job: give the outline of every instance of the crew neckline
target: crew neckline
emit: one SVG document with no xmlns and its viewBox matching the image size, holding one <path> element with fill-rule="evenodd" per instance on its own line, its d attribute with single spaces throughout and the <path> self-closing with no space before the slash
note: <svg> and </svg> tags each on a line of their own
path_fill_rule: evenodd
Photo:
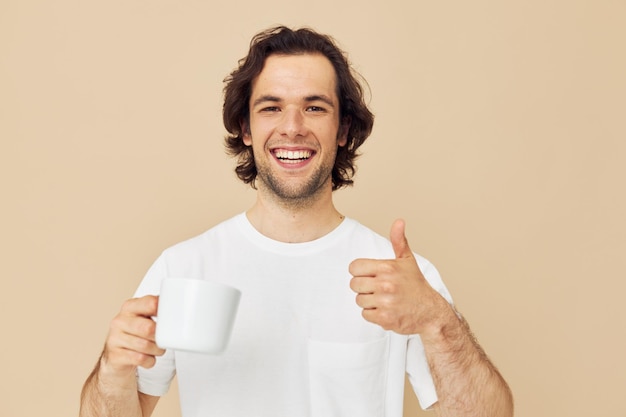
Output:
<svg viewBox="0 0 626 417">
<path fill-rule="evenodd" d="M 343 236 L 356 226 L 356 221 L 347 217 L 344 218 L 338 226 L 325 235 L 311 241 L 294 243 L 283 242 L 272 239 L 259 232 L 252 224 L 244 211 L 235 217 L 236 222 L 240 230 L 250 242 L 263 249 L 285 255 L 303 255 L 321 251 L 333 245 Z"/>
</svg>

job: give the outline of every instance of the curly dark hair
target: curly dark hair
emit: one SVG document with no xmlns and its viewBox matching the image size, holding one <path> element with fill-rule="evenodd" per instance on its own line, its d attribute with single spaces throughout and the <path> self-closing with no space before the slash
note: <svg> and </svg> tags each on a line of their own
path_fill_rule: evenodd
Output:
<svg viewBox="0 0 626 417">
<path fill-rule="evenodd" d="M 352 178 L 355 172 L 354 162 L 359 155 L 357 150 L 369 136 L 373 128 L 374 118 L 364 101 L 363 88 L 357 78 L 363 79 L 351 68 L 346 55 L 330 36 L 320 34 L 309 28 L 293 30 L 283 26 L 278 26 L 259 33 L 252 38 L 248 55 L 238 61 L 238 67 L 225 80 L 223 114 L 223 122 L 228 134 L 225 139 L 226 150 L 228 154 L 237 158 L 236 174 L 244 183 L 249 184 L 254 188 L 257 171 L 251 147 L 244 145 L 242 127 L 249 124 L 249 103 L 252 92 L 252 82 L 261 72 L 268 57 L 273 54 L 290 55 L 317 53 L 324 55 L 333 65 L 337 79 L 337 92 L 340 110 L 340 120 L 350 122 L 346 145 L 338 148 L 335 164 L 332 171 L 332 190 L 353 184 Z"/>
</svg>

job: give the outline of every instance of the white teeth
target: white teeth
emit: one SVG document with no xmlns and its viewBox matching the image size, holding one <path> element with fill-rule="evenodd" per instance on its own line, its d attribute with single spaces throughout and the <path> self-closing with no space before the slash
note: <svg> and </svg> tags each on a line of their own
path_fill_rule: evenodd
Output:
<svg viewBox="0 0 626 417">
<path fill-rule="evenodd" d="M 278 159 L 285 160 L 297 161 L 307 159 L 311 157 L 311 151 L 306 150 L 294 151 L 280 150 L 276 150 L 275 154 Z"/>
</svg>

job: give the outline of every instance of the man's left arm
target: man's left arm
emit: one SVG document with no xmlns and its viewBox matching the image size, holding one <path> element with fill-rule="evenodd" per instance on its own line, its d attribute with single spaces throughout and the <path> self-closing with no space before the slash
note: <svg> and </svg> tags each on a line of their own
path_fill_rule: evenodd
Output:
<svg viewBox="0 0 626 417">
<path fill-rule="evenodd" d="M 422 341 L 438 395 L 439 401 L 433 407 L 441 417 L 456 416 L 498 416 L 506 417 L 513 416 L 513 399 L 512 394 L 507 384 L 499 372 L 489 359 L 473 335 L 466 321 L 461 317 L 453 312 L 450 316 L 449 321 L 431 333 L 424 333 L 420 335 Z"/>
<path fill-rule="evenodd" d="M 441 295 L 431 287 L 422 274 L 405 237 L 403 221 L 399 220 L 393 224 L 390 237 L 396 258 L 391 260 L 357 259 L 350 264 L 350 272 L 353 276 L 350 286 L 357 293 L 356 302 L 363 310 L 363 318 L 399 334 L 419 334 L 422 341 L 438 395 L 438 401 L 433 407 L 441 417 L 474 417 L 513 417 L 513 397 L 507 384 L 475 339 L 467 323 Z"/>
</svg>

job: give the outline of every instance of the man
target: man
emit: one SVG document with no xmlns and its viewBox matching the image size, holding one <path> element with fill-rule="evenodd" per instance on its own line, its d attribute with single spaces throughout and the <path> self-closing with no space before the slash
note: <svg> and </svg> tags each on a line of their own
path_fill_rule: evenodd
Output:
<svg viewBox="0 0 626 417">
<path fill-rule="evenodd" d="M 238 159 L 237 175 L 258 190 L 255 204 L 246 212 L 224 222 L 205 233 L 166 250 L 148 272 L 133 299 L 127 301 L 111 324 L 102 357 L 83 387 L 80 416 L 150 416 L 160 396 L 166 392 L 173 377 L 177 372 L 183 416 L 401 416 L 406 372 L 423 407 L 435 409 L 440 416 L 512 416 L 512 397 L 507 385 L 472 336 L 467 325 L 451 305 L 451 298 L 433 265 L 410 250 L 400 220 L 391 225 L 390 242 L 338 212 L 333 203 L 332 191 L 351 184 L 357 150 L 371 132 L 374 118 L 364 104 L 361 89 L 345 57 L 330 38 L 306 29 L 295 31 L 280 26 L 255 36 L 248 55 L 226 81 L 224 111 L 228 151 Z M 222 355 L 214 356 L 161 350 L 155 343 L 152 316 L 156 315 L 160 282 L 169 275 L 221 281 L 241 289 L 243 295 L 229 347 Z"/>
</svg>

